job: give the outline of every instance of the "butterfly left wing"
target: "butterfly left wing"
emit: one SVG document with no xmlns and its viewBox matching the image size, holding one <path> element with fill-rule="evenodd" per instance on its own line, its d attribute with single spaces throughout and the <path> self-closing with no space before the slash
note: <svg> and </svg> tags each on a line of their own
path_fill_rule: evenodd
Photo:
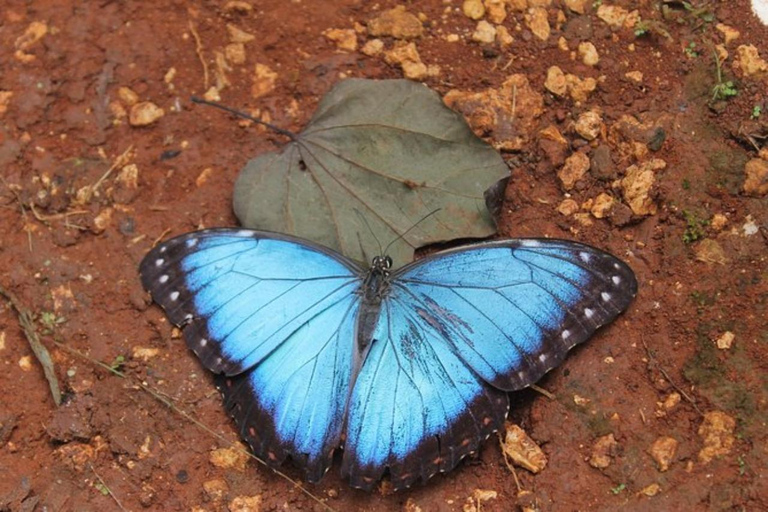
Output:
<svg viewBox="0 0 768 512">
<path fill-rule="evenodd" d="M 488 434 L 502 427 L 507 410 L 507 392 L 528 386 L 562 361 L 569 349 L 588 338 L 596 329 L 612 320 L 629 305 L 637 290 L 635 276 L 626 264 L 602 251 L 579 243 L 554 240 L 510 240 L 482 244 L 441 252 L 400 269 L 392 275 L 390 291 L 383 302 L 382 313 L 374 330 L 371 350 L 353 389 L 348 414 L 343 469 L 354 486 L 371 488 L 388 466 L 394 488 L 408 487 L 414 480 L 450 470 Z"/>
<path fill-rule="evenodd" d="M 354 332 L 359 300 L 356 293 L 361 283 L 361 270 L 351 261 L 322 247 L 292 237 L 250 230 L 216 229 L 195 232 L 172 239 L 154 248 L 141 263 L 140 272 L 143 283 L 174 324 L 181 326 L 188 346 L 208 369 L 220 375 L 217 382 L 229 410 L 255 453 L 271 465 L 278 466 L 289 454 L 312 482 L 318 480 L 331 464 L 333 450 L 339 445 L 350 384 L 358 357 Z"/>
</svg>

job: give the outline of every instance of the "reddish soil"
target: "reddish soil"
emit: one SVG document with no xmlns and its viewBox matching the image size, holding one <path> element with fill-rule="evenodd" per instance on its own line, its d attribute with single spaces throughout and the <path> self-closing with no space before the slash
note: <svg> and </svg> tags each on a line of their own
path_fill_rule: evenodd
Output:
<svg viewBox="0 0 768 512">
<path fill-rule="evenodd" d="M 207 91 L 192 29 L 199 35 L 201 55 L 215 84 L 216 56 L 230 42 L 229 23 L 257 37 L 245 44 L 245 62 L 231 66 L 221 97 L 227 105 L 258 110 L 284 129 L 301 130 L 322 95 L 342 77 L 391 78 L 403 76 L 380 57 L 340 51 L 321 34 L 327 29 L 363 25 L 397 2 L 262 0 L 251 10 L 226 9 L 227 2 L 29 1 L 0 7 L 0 93 L 12 93 L 0 109 L 0 285 L 34 314 L 37 330 L 49 350 L 64 398 L 57 408 L 15 312 L 5 300 L 0 309 L 0 510 L 245 510 L 242 497 L 253 497 L 262 510 L 324 510 L 322 506 L 282 477 L 250 460 L 243 469 L 216 462 L 213 451 L 228 445 L 140 388 L 141 383 L 227 440 L 238 438 L 210 378 L 140 285 L 136 265 L 157 240 L 203 227 L 236 225 L 231 206 L 233 182 L 246 161 L 283 140 L 212 109 L 192 105 L 187 98 Z M 649 33 L 636 36 L 632 28 L 610 30 L 588 1 L 585 15 L 566 12 L 567 24 L 554 28 L 560 0 L 547 7 L 554 32 L 545 43 L 531 34 L 518 11 L 503 21 L 516 41 L 504 48 L 470 41 L 476 23 L 461 13 L 459 0 L 405 2 L 408 11 L 424 14 L 425 33 L 416 43 L 424 63 L 440 65 L 440 74 L 423 81 L 441 93 L 496 88 L 512 73 L 523 73 L 544 99 L 544 111 L 523 150 L 503 154 L 512 170 L 499 236 L 550 236 L 584 241 L 622 256 L 637 273 L 641 291 L 631 307 L 538 384 L 556 396 L 554 401 L 531 391 L 514 394 L 510 420 L 522 426 L 547 454 L 548 466 L 537 476 L 517 468 L 521 493 L 493 438 L 486 442 L 478 456 L 408 492 L 390 493 L 385 482 L 372 494 L 350 489 L 333 469 L 320 484 L 305 488 L 334 510 L 768 510 L 768 431 L 766 427 L 768 346 L 768 199 L 743 193 L 744 165 L 758 150 L 737 133 L 745 121 L 757 126 L 768 117 L 766 78 L 746 77 L 732 66 L 738 45 L 751 44 L 768 59 L 768 30 L 751 14 L 747 0 L 710 3 L 711 18 L 671 2 L 618 2 L 654 22 Z M 580 113 L 598 106 L 609 130 L 623 114 L 663 122 L 666 138 L 651 156 L 667 161 L 651 193 L 657 213 L 631 219 L 599 219 L 557 212 L 564 195 L 557 177 L 558 158 L 536 134 L 553 123 L 572 145 L 593 155 L 596 146 L 579 138 L 570 126 Z M 548 93 L 543 83 L 551 64 L 582 77 L 605 77 L 582 105 Z M 166 115 L 147 127 L 132 127 L 116 108 L 121 86 L 162 107 Z M 739 30 L 722 70 L 739 93 L 726 100 L 711 102 L 716 75 L 711 45 L 723 43 L 717 22 Z M 588 174 L 570 194 L 579 204 L 611 189 L 634 159 L 617 154 L 612 141 L 615 168 L 606 181 Z M 704 414 L 723 411 L 736 426 L 718 430 L 721 449 L 711 461 L 702 460 Z M 580 40 L 592 40 L 602 58 L 594 69 L 557 47 L 562 34 L 574 50 Z M 254 99 L 251 76 L 258 62 L 277 72 L 273 91 Z M 618 443 L 601 470 L 588 463 L 596 440 L 611 432 Z M 665 472 L 651 456 L 651 445 L 664 436 L 678 441 Z M 44 23 L 48 32 L 34 43 L 20 38 L 34 21 Z M 722 251 L 714 262 L 699 261 L 714 240 Z M 728 332 L 735 334 L 731 348 L 719 350 L 714 342 Z M 92 361 L 117 366 L 128 378 L 116 377 Z M 669 4 L 679 21 L 662 18 L 659 3 Z M 625 78 L 626 71 L 642 71 L 642 85 Z M 478 504 L 477 489 L 497 493 Z M 134 184 L 125 163 L 135 164 L 139 176 Z M 76 191 L 98 183 L 90 199 Z M 56 342 L 87 355 L 91 362 L 61 347 Z M 127 160 L 106 172 L 131 147 Z M 460 34 L 459 42 L 446 42 L 445 34 Z M 284 472 L 296 479 L 299 474 L 288 464 Z"/>
</svg>

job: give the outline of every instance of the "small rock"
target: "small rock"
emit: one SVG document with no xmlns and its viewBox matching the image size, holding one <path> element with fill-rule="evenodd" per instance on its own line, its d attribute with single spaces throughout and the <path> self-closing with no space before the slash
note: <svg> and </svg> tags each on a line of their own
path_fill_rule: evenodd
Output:
<svg viewBox="0 0 768 512">
<path fill-rule="evenodd" d="M 537 120 L 543 113 L 543 97 L 532 88 L 526 76 L 521 74 L 510 75 L 498 89 L 488 89 L 477 93 L 454 90 L 448 92 L 443 99 L 447 106 L 462 113 L 477 136 L 490 136 L 495 140 L 491 143 L 497 150 L 520 151 L 532 137 L 532 131 L 536 128 Z"/>
<path fill-rule="evenodd" d="M 544 85 L 547 90 L 558 96 L 564 96 L 567 92 L 567 87 L 565 75 L 561 69 L 557 66 L 551 66 L 548 70 L 546 79 Z"/>
<path fill-rule="evenodd" d="M 147 126 L 154 123 L 164 116 L 165 113 L 163 109 L 151 102 L 141 102 L 132 106 L 129 116 L 129 122 L 131 126 Z"/>
<path fill-rule="evenodd" d="M 601 115 L 593 110 L 584 113 L 580 115 L 575 124 L 575 130 L 583 139 L 590 141 L 595 140 L 602 133 L 604 126 Z"/>
<path fill-rule="evenodd" d="M 628 206 L 621 202 L 616 201 L 609 215 L 609 220 L 613 226 L 622 227 L 631 223 L 633 219 L 633 212 Z"/>
<path fill-rule="evenodd" d="M 384 42 L 380 39 L 371 39 L 366 42 L 365 45 L 361 48 L 361 52 L 366 55 L 372 57 L 378 55 L 382 52 L 384 48 Z"/>
<path fill-rule="evenodd" d="M 251 88 L 251 94 L 253 99 L 259 98 L 271 92 L 275 89 L 278 74 L 266 65 L 259 63 L 257 63 L 254 68 L 253 81 Z"/>
<path fill-rule="evenodd" d="M 249 458 L 245 450 L 236 446 L 231 446 L 233 447 L 216 449 L 210 452 L 209 456 L 209 460 L 213 466 L 223 469 L 235 469 L 239 471 L 244 471 Z"/>
<path fill-rule="evenodd" d="M 256 495 L 254 496 L 239 496 L 234 498 L 228 505 L 228 512 L 260 512 L 262 499 L 260 495 Z"/>
<path fill-rule="evenodd" d="M 473 41 L 484 44 L 490 44 L 494 42 L 496 38 L 497 32 L 496 28 L 491 24 L 484 20 L 480 20 L 478 23 L 476 28 L 471 37 Z"/>
<path fill-rule="evenodd" d="M 225 494 L 229 492 L 229 487 L 226 480 L 220 478 L 209 480 L 203 483 L 203 490 L 211 501 L 217 502 L 222 500 Z"/>
<path fill-rule="evenodd" d="M 13 95 L 13 91 L 8 91 L 0 90 L 0 116 L 3 116 L 7 111 L 11 98 Z"/>
<path fill-rule="evenodd" d="M 565 6 L 571 11 L 578 14 L 585 14 L 586 11 L 589 4 L 589 0 L 564 0 Z"/>
<path fill-rule="evenodd" d="M 573 218 L 580 224 L 585 227 L 592 226 L 594 224 L 591 217 L 589 213 L 580 212 L 573 215 Z"/>
<path fill-rule="evenodd" d="M 768 73 L 768 62 L 761 58 L 757 49 L 754 45 L 740 45 L 737 49 L 737 59 L 734 65 L 739 67 L 742 71 L 745 77 L 761 77 Z"/>
<path fill-rule="evenodd" d="M 200 187 L 207 183 L 210 178 L 213 174 L 213 168 L 209 167 L 205 167 L 199 174 L 195 181 L 196 187 Z"/>
<path fill-rule="evenodd" d="M 510 45 L 514 42 L 514 38 L 509 32 L 507 28 L 503 26 L 497 26 L 496 29 L 496 38 L 498 43 L 502 48 Z"/>
<path fill-rule="evenodd" d="M 139 102 L 139 98 L 138 94 L 128 87 L 120 87 L 118 90 L 118 97 L 122 103 L 130 107 L 138 103 Z"/>
<path fill-rule="evenodd" d="M 511 458 L 514 463 L 530 471 L 535 474 L 543 470 L 547 463 L 547 458 L 541 449 L 527 434 L 523 429 L 516 425 L 509 423 L 506 426 L 506 433 L 502 449 L 504 454 Z"/>
<path fill-rule="evenodd" d="M 593 91 L 596 90 L 597 82 L 594 78 L 589 77 L 582 79 L 572 74 L 567 74 L 565 77 L 566 84 L 571 97 L 575 102 L 585 102 Z"/>
<path fill-rule="evenodd" d="M 721 232 L 728 223 L 728 218 L 724 215 L 719 213 L 715 213 L 710 221 L 710 226 L 714 232 Z"/>
<path fill-rule="evenodd" d="M 746 194 L 754 196 L 765 196 L 768 192 L 768 161 L 759 158 L 749 160 L 745 166 L 745 180 L 743 185 L 743 189 Z"/>
<path fill-rule="evenodd" d="M 671 463 L 675 457 L 678 445 L 678 441 L 671 437 L 663 436 L 654 441 L 649 451 L 651 456 L 657 464 L 657 467 L 660 472 L 664 472 L 668 470 Z"/>
<path fill-rule="evenodd" d="M 724 36 L 724 42 L 727 46 L 731 42 L 736 39 L 740 36 L 740 32 L 737 30 L 729 26 L 722 23 L 718 23 L 715 27 L 717 31 L 718 31 Z"/>
<path fill-rule="evenodd" d="M 569 198 L 564 200 L 563 200 L 557 208 L 558 212 L 565 216 L 569 216 L 579 211 L 579 204 L 574 200 Z"/>
<path fill-rule="evenodd" d="M 599 469 L 605 469 L 610 465 L 617 452 L 618 444 L 612 432 L 597 439 L 593 446 L 591 455 L 588 463 L 593 467 Z"/>
<path fill-rule="evenodd" d="M 250 13 L 254 7 L 249 3 L 242 0 L 229 0 L 224 6 L 224 11 L 228 13 L 236 12 L 244 14 Z"/>
<path fill-rule="evenodd" d="M 661 488 L 659 484 L 655 483 L 654 483 L 647 486 L 640 491 L 640 493 L 644 495 L 649 497 L 653 497 L 655 496 L 660 492 Z"/>
<path fill-rule="evenodd" d="M 735 338 L 735 333 L 727 331 L 715 341 L 718 349 L 725 350 L 730 349 Z"/>
<path fill-rule="evenodd" d="M 482 0 L 464 0 L 462 7 L 462 11 L 465 16 L 473 20 L 480 20 L 485 14 L 485 7 L 483 4 Z"/>
<path fill-rule="evenodd" d="M 665 410 L 669 411 L 673 409 L 680 403 L 681 399 L 681 395 L 676 392 L 671 392 L 665 399 L 662 405 Z"/>
<path fill-rule="evenodd" d="M 707 263 L 715 263 L 724 265 L 728 262 L 724 251 L 721 245 L 715 240 L 707 238 L 698 243 L 695 249 L 696 257 L 697 260 Z"/>
<path fill-rule="evenodd" d="M 471 496 L 467 497 L 465 504 L 462 508 L 462 512 L 480 512 L 483 510 L 482 503 L 498 497 L 498 492 L 493 490 L 475 489 Z"/>
<path fill-rule="evenodd" d="M 93 225 L 91 226 L 91 230 L 94 234 L 98 234 L 103 233 L 110 224 L 113 212 L 113 208 L 107 208 L 94 217 L 93 221 Z"/>
<path fill-rule="evenodd" d="M 590 212 L 594 217 L 600 219 L 608 217 L 612 210 L 615 202 L 613 197 L 605 193 L 601 193 L 596 197 L 592 206 Z"/>
<path fill-rule="evenodd" d="M 385 11 L 379 16 L 369 21 L 367 25 L 369 34 L 375 37 L 386 36 L 390 36 L 396 39 L 411 39 L 420 37 L 423 33 L 423 26 L 418 17 L 406 11 L 405 5 L 398 5 L 392 9 Z"/>
<path fill-rule="evenodd" d="M 35 56 L 31 54 L 26 53 L 26 50 L 42 39 L 49 31 L 48 25 L 44 22 L 36 21 L 32 21 L 23 34 L 16 39 L 14 45 L 16 50 L 14 54 L 15 58 L 23 63 L 27 63 L 35 60 Z"/>
<path fill-rule="evenodd" d="M 612 160 L 610 146 L 602 144 L 592 151 L 592 155 L 590 167 L 590 173 L 596 178 L 605 181 L 611 181 L 615 179 L 617 175 L 617 169 Z"/>
<path fill-rule="evenodd" d="M 384 52 L 384 58 L 387 63 L 401 68 L 405 77 L 414 80 L 422 80 L 429 76 L 434 76 L 439 73 L 439 68 L 435 66 L 428 67 L 422 62 L 414 42 L 406 43 L 402 41 L 397 41 L 393 49 Z"/>
<path fill-rule="evenodd" d="M 630 207 L 635 215 L 639 215 L 644 216 L 656 214 L 657 207 L 651 196 L 651 191 L 655 183 L 655 175 L 656 171 L 666 168 L 666 162 L 660 159 L 651 159 L 640 164 L 631 166 L 627 168 L 626 173 L 620 184 L 623 191 L 624 199 Z"/>
<path fill-rule="evenodd" d="M 87 469 L 92 469 L 91 463 L 95 460 L 98 451 L 88 444 L 74 443 L 69 442 L 54 450 L 54 455 L 61 460 L 64 466 L 76 473 L 82 473 Z"/>
<path fill-rule="evenodd" d="M 354 29 L 327 29 L 322 34 L 329 40 L 335 43 L 337 48 L 342 51 L 349 52 L 353 52 L 357 50 L 358 43 L 357 40 L 357 35 Z"/>
<path fill-rule="evenodd" d="M 578 48 L 578 53 L 582 60 L 583 64 L 593 67 L 598 64 L 599 60 L 599 55 L 593 43 L 589 42 L 580 42 Z"/>
<path fill-rule="evenodd" d="M 225 56 L 228 61 L 234 64 L 240 65 L 246 62 L 246 56 L 245 47 L 243 43 L 229 43 L 225 48 Z"/>
<path fill-rule="evenodd" d="M 550 25 L 548 19 L 548 14 L 546 9 L 539 7 L 532 7 L 525 15 L 526 24 L 533 34 L 540 40 L 545 41 L 549 38 L 551 31 Z"/>
<path fill-rule="evenodd" d="M 597 8 L 597 15 L 601 20 L 614 29 L 620 29 L 624 27 L 629 27 L 634 26 L 633 18 L 636 19 L 637 15 L 631 17 L 631 13 L 622 7 L 612 5 L 602 4 Z"/>
<path fill-rule="evenodd" d="M 141 360 L 146 362 L 160 354 L 160 350 L 158 348 L 142 347 L 136 347 L 132 348 L 132 358 L 135 360 Z"/>
<path fill-rule="evenodd" d="M 590 162 L 588 156 L 581 152 L 576 152 L 566 159 L 564 166 L 558 171 L 557 175 L 561 182 L 563 189 L 567 191 L 571 190 L 579 180 L 583 178 L 590 166 Z"/>
<path fill-rule="evenodd" d="M 704 414 L 704 419 L 698 431 L 699 436 L 703 438 L 704 447 L 699 452 L 698 457 L 701 462 L 706 464 L 715 458 L 727 455 L 731 450 L 735 441 L 733 434 L 736 424 L 733 418 L 721 411 L 712 411 Z"/>
<path fill-rule="evenodd" d="M 625 77 L 629 80 L 637 84 L 641 84 L 643 81 L 644 76 L 642 72 L 640 71 L 632 71 L 625 73 Z"/>
<path fill-rule="evenodd" d="M 247 43 L 254 40 L 255 36 L 231 24 L 227 24 L 226 28 L 228 32 L 230 41 L 232 43 Z"/>
<path fill-rule="evenodd" d="M 484 0 L 484 4 L 487 16 L 490 22 L 499 25 L 504 22 L 507 16 L 505 0 Z"/>
</svg>

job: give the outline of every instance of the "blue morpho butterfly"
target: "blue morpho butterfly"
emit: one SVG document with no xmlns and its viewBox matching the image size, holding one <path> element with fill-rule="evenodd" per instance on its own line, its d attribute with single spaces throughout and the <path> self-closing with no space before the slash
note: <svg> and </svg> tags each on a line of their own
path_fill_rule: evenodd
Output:
<svg viewBox="0 0 768 512">
<path fill-rule="evenodd" d="M 241 434 L 258 456 L 274 467 L 290 457 L 311 482 L 318 482 L 331 465 L 334 451 L 343 445 L 342 472 L 353 487 L 370 489 L 388 472 L 395 490 L 453 469 L 462 458 L 478 449 L 479 443 L 504 425 L 509 405 L 507 392 L 530 386 L 562 361 L 568 351 L 625 310 L 637 292 L 637 282 L 631 269 L 618 258 L 584 244 L 552 239 L 516 239 L 488 242 L 442 251 L 393 271 L 388 256 L 375 257 L 368 270 L 340 254 L 305 240 L 273 233 L 240 229 L 209 229 L 180 236 L 155 247 L 140 264 L 142 282 L 175 325 L 181 326 L 188 346 L 212 373 Z"/>
</svg>

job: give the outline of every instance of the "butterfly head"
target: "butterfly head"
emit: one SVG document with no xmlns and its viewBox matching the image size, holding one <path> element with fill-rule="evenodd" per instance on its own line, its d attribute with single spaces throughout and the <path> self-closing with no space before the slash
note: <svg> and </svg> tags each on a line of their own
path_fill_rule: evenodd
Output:
<svg viewBox="0 0 768 512">
<path fill-rule="evenodd" d="M 375 256 L 372 261 L 371 265 L 371 269 L 379 272 L 384 274 L 388 274 L 392 266 L 393 262 L 390 256 Z"/>
</svg>

